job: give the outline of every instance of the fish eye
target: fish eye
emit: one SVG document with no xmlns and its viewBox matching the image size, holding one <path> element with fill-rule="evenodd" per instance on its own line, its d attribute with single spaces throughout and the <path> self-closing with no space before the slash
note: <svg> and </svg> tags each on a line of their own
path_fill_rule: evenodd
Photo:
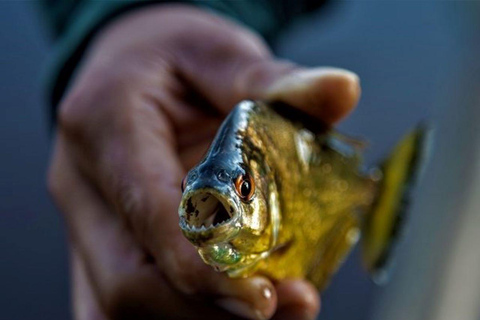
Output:
<svg viewBox="0 0 480 320">
<path fill-rule="evenodd" d="M 239 175 L 236 180 L 235 183 L 235 188 L 236 192 L 243 201 L 250 201 L 253 196 L 255 189 L 255 185 L 253 179 L 247 174 L 243 175 Z"/>
<path fill-rule="evenodd" d="M 187 180 L 185 176 L 182 180 L 181 184 L 181 188 L 182 194 L 185 190 L 186 186 L 186 180 Z"/>
</svg>

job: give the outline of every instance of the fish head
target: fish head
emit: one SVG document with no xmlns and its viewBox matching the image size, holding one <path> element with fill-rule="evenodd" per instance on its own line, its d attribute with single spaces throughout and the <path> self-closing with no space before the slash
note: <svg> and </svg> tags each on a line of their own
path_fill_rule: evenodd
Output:
<svg viewBox="0 0 480 320">
<path fill-rule="evenodd" d="M 182 183 L 183 195 L 179 208 L 180 227 L 185 237 L 196 246 L 203 260 L 219 271 L 230 271 L 248 266 L 253 256 L 257 255 L 257 251 L 267 250 L 268 243 L 261 249 L 260 241 L 265 234 L 269 224 L 268 209 L 264 189 L 265 182 L 257 171 L 255 166 L 247 166 L 245 161 L 236 161 L 228 157 L 209 157 L 189 172 Z"/>
</svg>

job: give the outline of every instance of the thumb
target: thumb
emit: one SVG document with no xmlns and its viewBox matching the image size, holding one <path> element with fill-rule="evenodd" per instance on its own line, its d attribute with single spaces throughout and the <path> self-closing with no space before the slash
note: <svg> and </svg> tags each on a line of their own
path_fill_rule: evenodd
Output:
<svg viewBox="0 0 480 320">
<path fill-rule="evenodd" d="M 354 73 L 343 69 L 328 67 L 307 68 L 297 67 L 286 67 L 287 63 L 276 60 L 272 60 L 259 63 L 253 65 L 244 72 L 240 72 L 236 77 L 235 90 L 236 96 L 240 99 L 259 99 L 274 102 L 282 102 L 294 107 L 314 117 L 328 125 L 332 125 L 347 116 L 355 107 L 358 102 L 361 93 L 358 76 Z"/>
<path fill-rule="evenodd" d="M 214 106 L 223 113 L 228 113 L 235 104 L 244 99 L 262 100 L 285 103 L 302 111 L 314 117 L 328 125 L 334 124 L 348 115 L 355 107 L 359 99 L 361 90 L 358 77 L 355 73 L 342 69 L 330 67 L 305 68 L 293 64 L 287 61 L 273 59 L 269 56 L 253 59 L 251 53 L 244 49 L 240 52 L 236 52 L 234 57 L 226 59 L 232 63 L 224 63 L 224 61 L 208 61 L 209 68 L 203 72 L 195 72 L 190 74 L 191 84 L 196 84 L 196 89 Z"/>
</svg>

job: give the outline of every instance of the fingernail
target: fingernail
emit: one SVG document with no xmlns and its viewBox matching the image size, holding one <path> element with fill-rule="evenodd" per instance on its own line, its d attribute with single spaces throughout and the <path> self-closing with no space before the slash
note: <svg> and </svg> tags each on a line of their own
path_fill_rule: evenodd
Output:
<svg viewBox="0 0 480 320">
<path fill-rule="evenodd" d="M 349 78 L 354 82 L 359 82 L 359 77 L 354 73 L 350 71 L 344 69 L 336 68 L 318 68 L 296 71 L 274 82 L 267 90 L 267 96 L 274 96 L 287 90 L 289 91 L 294 90 L 301 90 L 317 80 L 322 77 L 328 75 L 332 76 L 337 75 L 343 76 Z"/>
<path fill-rule="evenodd" d="M 266 318 L 260 310 L 255 309 L 248 304 L 240 300 L 232 298 L 224 298 L 216 301 L 216 304 L 222 308 L 235 315 L 245 318 L 256 320 L 265 320 Z"/>
</svg>

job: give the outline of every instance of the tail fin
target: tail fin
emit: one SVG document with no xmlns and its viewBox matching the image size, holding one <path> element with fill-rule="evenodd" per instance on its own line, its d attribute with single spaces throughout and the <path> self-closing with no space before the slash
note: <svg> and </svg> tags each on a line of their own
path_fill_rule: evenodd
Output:
<svg viewBox="0 0 480 320">
<path fill-rule="evenodd" d="M 417 128 L 408 134 L 399 142 L 386 160 L 379 166 L 383 176 L 379 182 L 378 193 L 371 212 L 367 217 L 363 228 L 362 245 L 364 262 L 374 281 L 378 283 L 384 282 L 388 277 L 388 268 L 391 263 L 390 258 L 392 250 L 399 237 L 408 207 L 411 192 L 420 175 L 427 156 L 431 131 L 424 124 L 420 124 Z"/>
</svg>

